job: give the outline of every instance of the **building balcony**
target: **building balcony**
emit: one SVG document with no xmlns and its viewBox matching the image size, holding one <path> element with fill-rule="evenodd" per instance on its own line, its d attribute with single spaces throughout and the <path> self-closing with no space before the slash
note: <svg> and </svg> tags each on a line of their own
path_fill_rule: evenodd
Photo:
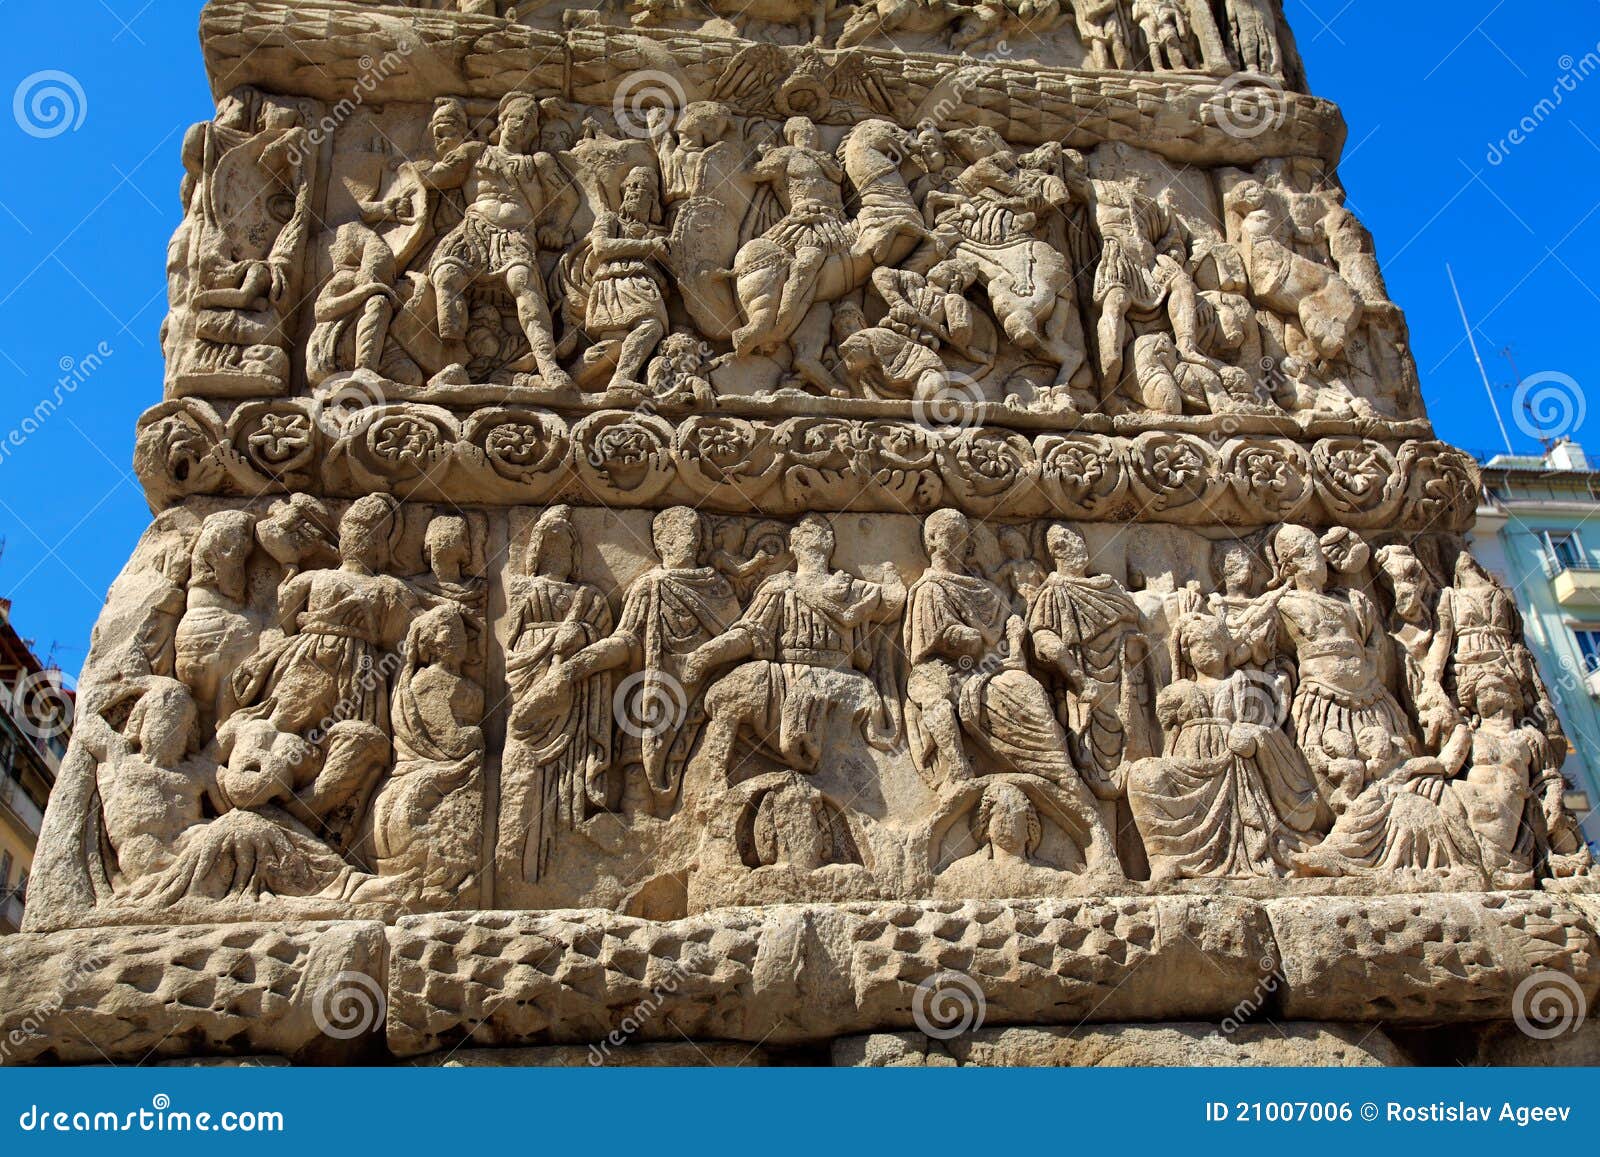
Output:
<svg viewBox="0 0 1600 1157">
<path fill-rule="evenodd" d="M 1551 584 L 1556 600 L 1564 609 L 1589 612 L 1600 612 L 1600 566 L 1585 564 L 1576 566 L 1562 563 L 1551 567 Z"/>
<path fill-rule="evenodd" d="M 21 896 L 11 891 L 0 898 L 0 935 L 21 932 L 25 905 Z"/>
<path fill-rule="evenodd" d="M 40 832 L 43 820 L 43 811 L 28 795 L 19 783 L 4 772 L 0 772 L 0 818 L 13 820 L 24 831 L 36 839 Z"/>
</svg>

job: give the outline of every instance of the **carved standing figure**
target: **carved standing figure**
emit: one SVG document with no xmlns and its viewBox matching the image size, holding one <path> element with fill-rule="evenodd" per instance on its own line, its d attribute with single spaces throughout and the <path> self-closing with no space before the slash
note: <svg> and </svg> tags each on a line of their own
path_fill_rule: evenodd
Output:
<svg viewBox="0 0 1600 1157">
<path fill-rule="evenodd" d="M 1190 48 L 1192 32 L 1188 15 L 1181 0 L 1132 0 L 1132 14 L 1143 35 L 1149 51 L 1149 65 L 1155 71 L 1182 71 L 1195 67 Z"/>
<path fill-rule="evenodd" d="M 546 676 L 544 683 L 561 680 L 579 683 L 603 672 L 625 669 L 635 672 L 618 688 L 615 715 L 624 732 L 636 740 L 652 807 L 659 814 L 668 814 L 678 801 L 684 766 L 707 718 L 699 685 L 685 675 L 684 662 L 702 644 L 725 633 L 740 613 L 732 587 L 716 569 L 699 564 L 704 532 L 700 516 L 692 508 L 676 507 L 657 514 L 652 525 L 652 540 L 661 563 L 638 578 L 628 589 L 617 629 L 609 636 L 590 645 Z"/>
<path fill-rule="evenodd" d="M 613 758 L 612 677 L 603 671 L 584 678 L 547 678 L 581 650 L 611 635 L 612 612 L 600 590 L 575 576 L 580 541 L 570 506 L 555 506 L 544 512 L 533 529 L 528 550 L 528 577 L 512 580 L 505 658 L 507 687 L 512 703 L 509 737 L 513 741 L 502 777 L 498 862 L 521 873 L 523 879 L 536 882 L 547 868 L 556 833 L 576 828 L 593 813 L 617 807 L 619 793 L 611 778 Z"/>
<path fill-rule="evenodd" d="M 528 94 L 512 93 L 501 99 L 494 143 L 466 142 L 429 175 L 438 188 L 464 187 L 469 201 L 464 219 L 435 249 L 427 272 L 437 295 L 438 334 L 447 343 L 467 338 L 468 322 L 467 293 L 477 283 L 501 283 L 515 300 L 518 317 L 531 351 L 510 369 L 537 371 L 546 389 L 556 391 L 571 387 L 571 379 L 556 361 L 546 290 L 537 259 L 542 240 L 560 240 L 549 220 L 552 211 L 575 203 L 576 191 L 548 153 L 532 152 L 539 130 L 538 100 Z"/>
<path fill-rule="evenodd" d="M 246 612 L 248 588 L 248 564 L 254 549 L 255 519 L 244 511 L 218 511 L 205 519 L 195 543 L 185 611 L 175 634 L 175 675 L 193 692 L 204 725 L 209 728 L 229 716 L 235 705 L 230 680 L 231 673 L 253 652 L 257 630 Z"/>
<path fill-rule="evenodd" d="M 636 166 L 623 179 L 618 211 L 599 214 L 589 235 L 581 279 L 585 299 L 582 314 L 582 328 L 595 344 L 585 351 L 576 380 L 584 387 L 609 375 L 608 389 L 644 391 L 643 369 L 667 330 L 668 318 L 665 291 L 668 248 L 662 218 L 657 178 L 651 170 Z"/>
<path fill-rule="evenodd" d="M 1093 796 L 1068 757 L 1068 739 L 1056 717 L 1047 691 L 1025 666 L 1026 626 L 1012 611 L 1010 597 L 991 582 L 970 573 L 974 534 L 966 517 L 956 510 L 940 509 L 927 518 L 923 535 L 931 566 L 911 588 L 905 624 L 905 647 L 912 666 L 907 692 L 913 707 L 913 757 L 951 786 L 972 780 L 979 770 L 967 753 L 968 744 L 998 771 L 1036 776 L 1060 788 L 1064 811 L 1060 821 L 1083 852 L 1089 871 L 1121 878 L 1114 844 Z"/>
<path fill-rule="evenodd" d="M 1234 49 L 1244 70 L 1268 76 L 1283 76 L 1284 67 L 1274 0 L 1226 0 L 1227 25 Z"/>
<path fill-rule="evenodd" d="M 1127 591 L 1109 575 L 1089 576 L 1089 549 L 1081 535 L 1063 523 L 1049 529 L 1046 544 L 1057 567 L 1030 600 L 1028 625 L 1033 653 L 1055 690 L 1057 714 L 1071 742 L 1075 764 L 1100 799 L 1113 799 L 1123 795 L 1125 763 L 1154 754 L 1150 717 L 1152 692 L 1147 651 L 1139 608 Z"/>
<path fill-rule="evenodd" d="M 1075 0 L 1078 33 L 1087 53 L 1086 67 L 1095 70 L 1129 70 L 1134 67 L 1130 31 L 1122 0 Z"/>
</svg>

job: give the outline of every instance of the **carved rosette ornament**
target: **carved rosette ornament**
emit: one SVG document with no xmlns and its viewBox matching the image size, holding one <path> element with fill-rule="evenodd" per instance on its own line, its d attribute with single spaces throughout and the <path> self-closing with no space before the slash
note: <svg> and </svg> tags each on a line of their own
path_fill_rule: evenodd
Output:
<svg viewBox="0 0 1600 1157">
<path fill-rule="evenodd" d="M 1427 1022 L 1491 1017 L 1431 928 L 1485 936 L 1472 982 L 1500 1002 L 1536 955 L 1594 995 L 1591 856 L 1562 797 L 1563 736 L 1509 595 L 1466 552 L 1478 475 L 1423 414 L 1402 320 L 1337 183 L 1338 111 L 1306 93 L 1291 34 L 1273 0 L 999 4 L 910 2 L 538 5 L 216 0 L 201 19 L 208 68 L 230 88 L 185 142 L 184 221 L 170 251 L 166 396 L 139 421 L 133 461 L 156 517 L 111 592 L 80 685 L 78 727 L 44 828 L 18 964 L 0 966 L 0 992 L 27 993 L 21 970 L 94 944 L 237 979 L 263 953 L 277 994 L 351 959 L 390 979 L 387 1048 L 405 1057 L 456 1044 L 586 1044 L 669 973 L 675 1022 L 705 1038 L 814 1044 L 851 1033 L 906 1030 L 916 986 L 958 956 L 1008 1023 L 1223 1017 L 1273 976 L 1305 1014 L 1359 1020 L 1391 1006 Z M 201 1011 L 168 1027 L 196 1048 L 316 1056 L 277 1005 L 248 1031 Z M 166 1024 L 155 997 L 127 1014 L 129 1050 Z M 1335 923 L 1384 935 L 1326 947 Z"/>
</svg>

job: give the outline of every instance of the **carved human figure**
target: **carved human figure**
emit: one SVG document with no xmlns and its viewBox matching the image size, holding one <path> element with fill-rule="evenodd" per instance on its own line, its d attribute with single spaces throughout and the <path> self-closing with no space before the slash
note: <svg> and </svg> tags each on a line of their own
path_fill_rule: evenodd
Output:
<svg viewBox="0 0 1600 1157">
<path fill-rule="evenodd" d="M 1283 58 L 1278 31 L 1277 15 L 1273 0 L 1226 0 L 1225 5 L 1228 30 L 1232 44 L 1243 70 L 1269 76 L 1282 76 L 1284 72 Z"/>
<path fill-rule="evenodd" d="M 207 517 L 196 540 L 188 585 L 186 609 L 175 634 L 175 675 L 190 689 L 199 708 L 202 724 L 209 729 L 232 713 L 234 703 L 230 678 L 233 671 L 253 652 L 257 630 L 246 611 L 248 591 L 248 564 L 254 549 L 255 519 L 244 511 L 220 511 Z"/>
<path fill-rule="evenodd" d="M 909 270 L 880 269 L 873 272 L 872 284 L 890 309 L 879 325 L 860 329 L 843 339 L 838 346 L 847 381 L 868 396 L 950 404 L 982 400 L 968 387 L 964 398 L 961 383 L 971 380 L 965 375 L 956 378 L 940 353 L 947 344 L 960 353 L 973 352 L 975 313 L 963 294 L 978 276 L 971 264 L 951 259 L 934 266 L 925 276 Z M 993 350 L 979 356 L 992 363 Z"/>
<path fill-rule="evenodd" d="M 1174 344 L 1180 357 L 1199 366 L 1218 367 L 1218 363 L 1201 348 L 1198 288 L 1187 269 L 1188 253 L 1170 211 L 1129 183 L 1114 181 L 1095 181 L 1096 222 L 1102 241 L 1101 259 L 1095 274 L 1094 298 L 1099 307 L 1098 336 L 1102 382 L 1107 392 L 1113 391 L 1122 379 L 1125 349 L 1133 333 L 1130 321 L 1149 322 L 1164 317 L 1170 322 Z"/>
<path fill-rule="evenodd" d="M 1123 795 L 1125 764 L 1155 753 L 1150 720 L 1152 692 L 1147 649 L 1138 606 L 1126 590 L 1109 575 L 1088 575 L 1090 552 L 1082 536 L 1064 524 L 1054 524 L 1047 533 L 1047 546 L 1056 567 L 1029 603 L 1028 624 L 1032 653 L 1054 691 L 1057 715 L 1069 739 L 1075 763 L 1086 782 L 1102 800 Z"/>
<path fill-rule="evenodd" d="M 1010 598 L 991 582 L 969 572 L 974 537 L 968 519 L 957 510 L 940 509 L 926 519 L 923 536 L 931 565 L 911 588 L 905 623 L 905 647 L 912 667 L 906 693 L 915 710 L 911 716 L 914 758 L 948 785 L 970 781 L 979 771 L 967 749 L 987 758 L 998 771 L 1034 775 L 1061 788 L 1064 825 L 1082 850 L 1090 872 L 1121 877 L 1113 841 L 1092 795 L 1072 765 L 1067 738 L 1056 717 L 1047 691 L 1025 666 L 1026 627 L 1021 617 L 1012 613 Z"/>
<path fill-rule="evenodd" d="M 1128 772 L 1128 801 L 1157 881 L 1218 877 L 1283 877 L 1293 868 L 1293 854 L 1313 843 L 1322 806 L 1312 774 L 1284 727 L 1281 708 L 1290 693 L 1286 676 L 1272 677 L 1232 666 L 1230 655 L 1236 645 L 1220 618 L 1202 613 L 1180 618 L 1171 635 L 1175 681 L 1160 692 L 1156 709 L 1167 740 L 1161 757 L 1136 762 Z"/>
<path fill-rule="evenodd" d="M 1461 719 L 1442 682 L 1448 659 L 1448 640 L 1439 633 L 1436 608 L 1440 591 L 1413 548 L 1392 543 L 1375 554 L 1382 585 L 1387 589 L 1391 610 L 1389 632 L 1394 642 L 1391 661 L 1385 665 L 1386 681 L 1395 687 L 1409 715 L 1418 722 L 1424 750 L 1438 755 Z"/>
<path fill-rule="evenodd" d="M 473 549 L 470 525 L 464 517 L 445 515 L 431 519 L 424 536 L 424 556 L 430 571 L 415 584 L 436 605 L 453 604 L 462 610 L 470 646 L 481 640 L 487 608 L 487 584 L 484 579 L 472 573 Z"/>
<path fill-rule="evenodd" d="M 1272 540 L 1281 585 L 1261 598 L 1259 608 L 1271 611 L 1277 620 L 1280 648 L 1296 662 L 1296 685 L 1291 711 L 1299 744 L 1317 776 L 1323 798 L 1332 801 L 1342 790 L 1334 775 L 1338 748 L 1329 741 L 1340 734 L 1353 742 L 1369 727 L 1414 747 L 1413 727 L 1381 677 L 1385 636 L 1374 603 L 1361 592 L 1329 593 L 1329 568 L 1317 534 L 1308 528 L 1290 525 L 1279 528 Z"/>
<path fill-rule="evenodd" d="M 1026 531 L 1017 527 L 1003 527 L 996 536 L 1004 558 L 993 578 L 1002 588 L 1011 591 L 1017 611 L 1024 614 L 1048 579 L 1048 571 L 1034 556 L 1034 548 Z"/>
<path fill-rule="evenodd" d="M 615 713 L 625 733 L 636 739 L 651 804 L 658 814 L 667 814 L 677 802 L 684 767 L 706 719 L 700 686 L 686 676 L 683 662 L 704 643 L 726 632 L 740 612 L 732 588 L 718 571 L 699 562 L 704 531 L 700 516 L 692 509 L 677 506 L 657 514 L 652 525 L 652 539 L 660 564 L 637 578 L 628 589 L 615 632 L 591 644 L 549 674 L 542 682 L 564 680 L 579 683 L 603 672 L 625 669 L 634 672 L 618 691 L 630 693 Z"/>
<path fill-rule="evenodd" d="M 120 732 L 114 731 L 98 716 L 89 716 L 80 732 L 97 763 L 96 782 L 105 836 L 112 852 L 112 888 L 118 892 L 168 866 L 181 834 L 201 821 L 214 775 L 198 756 L 202 743 L 200 709 L 186 687 L 173 679 L 156 676 L 138 682 L 137 698 Z"/>
<path fill-rule="evenodd" d="M 184 144 L 189 217 L 175 242 L 168 263 L 188 270 L 170 279 L 187 300 L 174 299 L 167 330 L 170 371 L 184 390 L 239 394 L 255 390 L 279 394 L 287 384 L 289 368 L 283 324 L 293 307 L 304 243 L 311 227 L 312 160 L 316 155 L 297 109 L 249 87 L 238 88 L 220 100 L 214 121 L 193 128 Z"/>
<path fill-rule="evenodd" d="M 269 633 L 233 676 L 233 689 L 241 707 L 217 733 L 224 766 L 218 781 L 236 808 L 253 811 L 277 802 L 308 825 L 324 824 L 336 846 L 353 835 L 377 778 L 389 766 L 391 682 L 398 664 L 395 652 L 419 603 L 405 582 L 386 573 L 398 528 L 398 503 L 386 495 L 370 495 L 353 503 L 340 521 L 339 569 L 305 571 L 286 581 L 278 591 L 278 633 Z"/>
<path fill-rule="evenodd" d="M 1053 797 L 1046 798 L 1042 807 L 1028 793 L 1041 794 L 1041 789 L 1020 776 L 997 775 L 986 777 L 974 807 L 964 799 L 953 801 L 954 806 L 969 810 L 971 835 L 960 840 L 956 847 L 974 849 L 944 865 L 938 865 L 934 889 L 936 898 L 962 899 L 1030 895 L 1052 895 L 1070 881 L 1069 874 L 1040 861 L 1045 832 L 1042 812 L 1054 817 L 1059 806 Z"/>
<path fill-rule="evenodd" d="M 466 142 L 431 172 L 429 179 L 439 188 L 464 188 L 469 202 L 462 222 L 440 242 L 430 261 L 428 275 L 436 291 L 439 336 L 447 342 L 464 340 L 468 326 L 467 293 L 478 282 L 502 283 L 512 296 L 531 353 L 510 368 L 537 370 L 545 388 L 554 391 L 571 387 L 571 379 L 556 361 L 546 290 L 537 257 L 543 241 L 555 246 L 559 239 L 545 221 L 553 211 L 575 203 L 576 192 L 548 153 L 531 152 L 539 132 L 538 100 L 528 94 L 510 93 L 501 99 L 494 143 Z"/>
<path fill-rule="evenodd" d="M 1072 212 L 1074 191 L 1062 177 L 1038 170 L 1027 169 L 994 129 L 973 127 L 944 134 L 966 165 L 950 192 L 929 192 L 923 210 L 932 232 L 931 240 L 910 260 L 913 267 L 953 254 L 973 269 L 1008 340 L 1058 369 L 1050 388 L 1087 387 L 1089 380 L 1082 316 L 1079 312 L 1074 273 L 1069 258 L 1041 235 L 1053 214 Z"/>
<path fill-rule="evenodd" d="M 436 906 L 451 907 L 479 875 L 481 855 L 484 690 L 464 670 L 472 655 L 466 617 L 459 605 L 445 604 L 423 613 L 412 622 L 403 645 L 404 663 L 395 680 L 391 713 L 395 761 L 392 772 L 376 791 L 372 807 L 372 859 L 385 894 Z M 359 894 L 360 899 L 375 899 L 381 885 L 373 884 Z"/>
<path fill-rule="evenodd" d="M 328 251 L 334 270 L 315 301 L 314 314 L 316 321 L 307 350 L 307 375 L 315 385 L 339 372 L 362 371 L 406 385 L 422 385 L 424 373 L 390 337 L 390 327 L 401 300 L 393 287 L 397 277 L 396 257 L 385 241 L 369 228 L 356 222 L 338 228 Z"/>
<path fill-rule="evenodd" d="M 1134 66 L 1130 31 L 1122 0 L 1075 0 L 1078 33 L 1087 53 L 1086 67 L 1096 70 L 1131 70 Z"/>
<path fill-rule="evenodd" d="M 1272 193 L 1260 181 L 1248 180 L 1236 187 L 1227 198 L 1228 235 L 1243 256 L 1255 302 L 1278 313 L 1297 328 L 1299 336 L 1287 353 L 1329 363 L 1339 358 L 1363 317 L 1363 304 L 1352 288 L 1336 270 L 1297 253 L 1293 244 L 1318 245 L 1325 241 L 1320 226 L 1304 229 L 1274 203 Z"/>
<path fill-rule="evenodd" d="M 1374 239 L 1363 223 L 1346 205 L 1344 190 L 1335 188 L 1327 195 L 1332 203 L 1320 226 L 1330 254 L 1343 278 L 1359 295 L 1365 306 L 1380 308 L 1389 305 L 1389 295 L 1376 253 Z"/>
<path fill-rule="evenodd" d="M 618 210 L 599 214 L 589 235 L 582 279 L 587 289 L 582 316 L 583 330 L 595 344 L 585 351 L 576 379 L 581 387 L 610 375 L 608 389 L 646 391 L 642 378 L 645 364 L 667 331 L 668 317 L 665 296 L 667 277 L 664 265 L 668 255 L 657 178 L 651 170 L 636 166 L 623 179 Z"/>
<path fill-rule="evenodd" d="M 598 588 L 576 577 L 579 539 L 570 506 L 555 506 L 541 515 L 529 539 L 526 577 L 513 580 L 508 594 L 509 618 L 505 656 L 507 687 L 512 706 L 509 734 L 517 747 L 508 753 L 503 777 L 498 862 L 520 870 L 525 880 L 537 881 L 546 871 L 557 832 L 575 828 L 594 813 L 617 807 L 620 793 L 611 776 L 613 761 L 612 675 L 602 671 L 582 678 L 559 676 L 563 665 L 583 649 L 611 636 L 612 610 Z"/>
<path fill-rule="evenodd" d="M 1181 0 L 1132 0 L 1132 16 L 1142 33 L 1149 50 L 1151 68 L 1156 71 L 1170 70 L 1179 71 L 1195 68 L 1191 50 L 1192 31 L 1188 15 Z"/>
<path fill-rule="evenodd" d="M 833 719 L 848 719 L 874 746 L 885 747 L 900 735 L 882 692 L 898 695 L 898 689 L 875 686 L 871 675 L 891 667 L 883 647 L 892 639 L 874 625 L 899 621 L 907 592 L 893 564 L 884 565 L 882 583 L 869 582 L 830 568 L 836 541 L 831 525 L 821 515 L 809 515 L 789 535 L 795 569 L 767 577 L 741 617 L 722 634 L 705 642 L 682 662 L 683 679 L 690 686 L 703 685 L 712 673 L 740 664 L 709 686 L 704 699 L 709 718 L 702 749 L 723 777 L 732 780 L 736 740 L 742 734 L 789 769 L 811 774 L 818 770 Z"/>
</svg>

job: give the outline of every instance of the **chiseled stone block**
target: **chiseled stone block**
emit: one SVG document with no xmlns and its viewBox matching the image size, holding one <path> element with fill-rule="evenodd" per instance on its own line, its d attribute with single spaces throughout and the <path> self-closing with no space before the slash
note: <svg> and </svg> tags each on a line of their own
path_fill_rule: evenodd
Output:
<svg viewBox="0 0 1600 1157">
<path fill-rule="evenodd" d="M 380 923 L 331 922 L 307 924 L 249 924 L 97 929 L 0 937 L 0 1063 L 142 1063 L 163 1058 L 274 1055 L 310 1063 L 355 1062 L 379 1055 L 385 1013 L 386 945 Z"/>
</svg>

